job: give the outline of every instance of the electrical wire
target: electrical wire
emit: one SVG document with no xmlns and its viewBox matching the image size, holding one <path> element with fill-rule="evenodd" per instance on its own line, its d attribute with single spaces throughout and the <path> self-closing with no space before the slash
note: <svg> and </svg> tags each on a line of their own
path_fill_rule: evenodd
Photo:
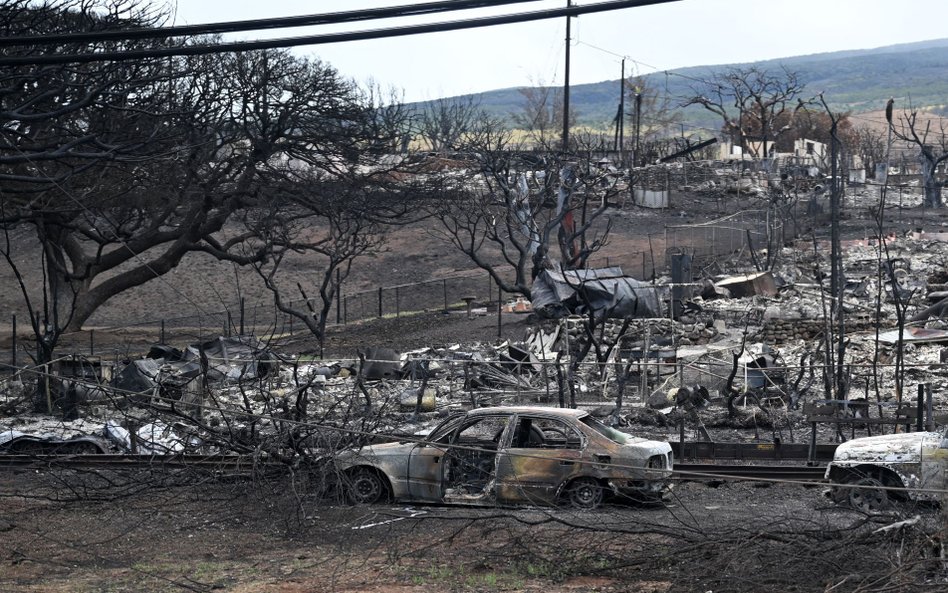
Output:
<svg viewBox="0 0 948 593">
<path fill-rule="evenodd" d="M 160 39 L 172 37 L 205 35 L 324 25 L 434 14 L 539 1 L 537 0 L 448 0 L 444 1 L 299 16 L 241 20 L 189 25 L 179 25 L 164 27 L 53 34 L 0 37 L 0 47 L 48 45 L 56 45 L 70 43 L 90 43 L 106 41 L 147 39 Z"/>
<path fill-rule="evenodd" d="M 158 57 L 204 55 L 208 54 L 314 45 L 399 37 L 420 34 L 435 33 L 528 22 L 564 17 L 570 17 L 682 1 L 678 0 L 610 0 L 590 5 L 552 9 L 452 21 L 367 30 L 262 40 L 206 44 L 184 45 L 166 48 L 123 51 L 102 51 L 79 54 L 52 54 L 37 56 L 0 57 L 0 67 L 7 66 L 41 65 L 139 60 Z"/>
</svg>

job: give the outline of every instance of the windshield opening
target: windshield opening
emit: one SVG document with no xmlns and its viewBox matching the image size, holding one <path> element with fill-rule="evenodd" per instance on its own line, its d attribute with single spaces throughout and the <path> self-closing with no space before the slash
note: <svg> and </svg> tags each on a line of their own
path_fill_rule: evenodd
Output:
<svg viewBox="0 0 948 593">
<path fill-rule="evenodd" d="M 580 422 L 590 427 L 603 436 L 618 444 L 627 444 L 629 440 L 629 435 L 608 426 L 588 414 L 580 418 Z"/>
</svg>

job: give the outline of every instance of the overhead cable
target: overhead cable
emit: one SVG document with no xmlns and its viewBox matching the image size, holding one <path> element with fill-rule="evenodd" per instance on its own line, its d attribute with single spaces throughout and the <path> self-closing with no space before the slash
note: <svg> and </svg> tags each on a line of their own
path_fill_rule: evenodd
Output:
<svg viewBox="0 0 948 593">
<path fill-rule="evenodd" d="M 388 28 L 262 40 L 232 42 L 213 44 L 186 45 L 174 47 L 125 51 L 101 51 L 79 54 L 56 54 L 7 57 L 0 58 L 0 66 L 44 65 L 109 61 L 126 61 L 160 57 L 196 55 L 326 44 L 452 31 L 526 22 L 612 11 L 630 8 L 671 3 L 681 0 L 612 0 L 591 5 L 542 10 L 496 16 Z"/>
<path fill-rule="evenodd" d="M 46 45 L 140 39 L 156 39 L 183 36 L 205 35 L 333 24 L 433 14 L 539 1 L 535 0 L 443 0 L 437 2 L 299 16 L 268 18 L 163 27 L 80 32 L 55 34 L 0 37 L 0 47 Z"/>
</svg>

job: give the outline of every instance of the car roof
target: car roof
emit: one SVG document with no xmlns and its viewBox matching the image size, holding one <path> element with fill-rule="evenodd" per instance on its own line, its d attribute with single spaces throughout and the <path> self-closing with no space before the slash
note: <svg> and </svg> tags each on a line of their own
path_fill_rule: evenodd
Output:
<svg viewBox="0 0 948 593">
<path fill-rule="evenodd" d="M 562 417 L 565 418 L 576 418 L 584 416 L 588 414 L 585 410 L 537 406 L 498 406 L 494 407 L 479 408 L 470 411 L 468 415 L 488 415 L 502 413 L 509 414 L 513 413 L 526 414 L 542 414 Z"/>
</svg>

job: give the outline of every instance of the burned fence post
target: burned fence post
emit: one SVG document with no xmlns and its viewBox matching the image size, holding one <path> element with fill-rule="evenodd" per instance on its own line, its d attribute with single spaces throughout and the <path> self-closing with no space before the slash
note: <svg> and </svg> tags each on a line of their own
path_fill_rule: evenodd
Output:
<svg viewBox="0 0 948 593">
<path fill-rule="evenodd" d="M 935 425 L 933 411 L 933 398 L 931 386 L 930 384 L 926 384 L 925 421 L 925 430 L 931 432 L 935 431 Z"/>
<path fill-rule="evenodd" d="M 232 315 L 229 309 L 226 313 L 226 320 L 225 331 L 224 335 L 227 337 L 231 337 L 233 324 Z"/>
<path fill-rule="evenodd" d="M 336 284 L 335 288 L 336 310 L 336 323 L 337 325 L 341 323 L 341 273 L 339 267 L 336 270 Z"/>
<path fill-rule="evenodd" d="M 426 359 L 422 365 L 422 378 L 420 386 L 417 393 L 414 411 L 414 418 L 418 418 L 421 411 L 425 392 L 426 391 L 430 375 L 429 370 L 430 360 Z"/>
<path fill-rule="evenodd" d="M 12 317 L 12 345 L 11 362 L 11 366 L 15 368 L 17 363 L 17 319 L 15 313 Z"/>
<path fill-rule="evenodd" d="M 89 343 L 90 355 L 90 356 L 94 356 L 95 352 L 94 331 L 94 329 L 90 329 Z"/>
<path fill-rule="evenodd" d="M 925 389 L 926 385 L 921 383 L 918 385 L 917 404 L 916 431 L 921 433 L 924 429 L 923 425 L 924 419 L 924 407 Z"/>
<path fill-rule="evenodd" d="M 400 287 L 396 285 L 395 290 L 395 307 L 396 317 L 400 317 Z"/>
<path fill-rule="evenodd" d="M 348 295 L 344 297 L 343 302 L 343 323 L 346 324 L 348 323 L 348 303 L 349 297 Z"/>
<path fill-rule="evenodd" d="M 448 307 L 448 298 L 447 283 L 447 279 L 442 279 L 443 296 L 444 312 L 448 313 L 449 308 Z"/>
<path fill-rule="evenodd" d="M 380 319 L 383 315 L 383 287 L 379 286 L 378 289 L 378 316 Z"/>
<path fill-rule="evenodd" d="M 564 380 L 561 363 L 562 352 L 558 352 L 555 360 L 556 370 L 556 380 L 557 380 L 559 407 L 561 408 L 565 408 L 565 391 Z"/>
<path fill-rule="evenodd" d="M 502 288 L 498 283 L 497 318 L 497 337 L 500 338 L 502 334 L 502 310 L 503 312 L 502 303 Z"/>
<path fill-rule="evenodd" d="M 165 344 L 165 320 L 163 319 L 161 320 L 160 331 L 160 344 Z"/>
<path fill-rule="evenodd" d="M 686 455 L 685 444 L 685 419 L 683 415 L 679 420 L 679 454 L 682 459 L 685 459 Z"/>
<path fill-rule="evenodd" d="M 240 301 L 240 335 L 245 335 L 245 298 L 241 296 Z"/>
</svg>

